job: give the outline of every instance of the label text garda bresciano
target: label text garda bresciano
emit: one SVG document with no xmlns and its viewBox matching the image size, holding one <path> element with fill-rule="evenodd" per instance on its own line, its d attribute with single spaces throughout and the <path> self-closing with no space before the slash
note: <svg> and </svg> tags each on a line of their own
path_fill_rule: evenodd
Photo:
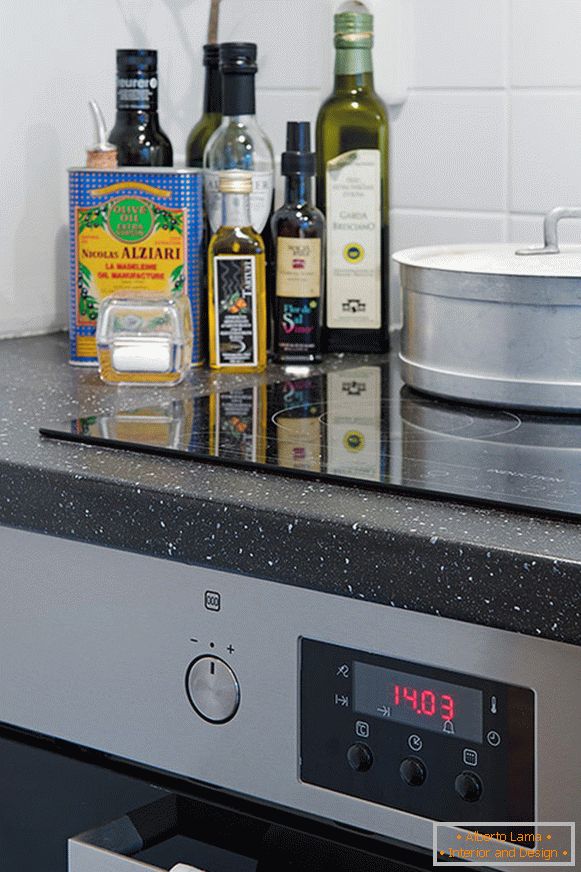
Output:
<svg viewBox="0 0 581 872">
<path fill-rule="evenodd" d="M 353 212 L 353 213 L 342 211 L 339 215 L 340 221 L 334 221 L 333 224 L 334 229 L 339 230 L 374 230 L 376 226 L 375 222 L 367 220 L 369 216 L 364 212 Z"/>
</svg>

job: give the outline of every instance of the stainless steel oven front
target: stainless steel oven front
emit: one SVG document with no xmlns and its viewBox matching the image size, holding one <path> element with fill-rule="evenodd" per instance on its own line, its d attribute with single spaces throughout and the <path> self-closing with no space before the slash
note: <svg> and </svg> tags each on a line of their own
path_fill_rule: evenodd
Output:
<svg viewBox="0 0 581 872">
<path fill-rule="evenodd" d="M 579 821 L 581 794 L 578 789 L 581 648 L 199 567 L 193 567 L 14 530 L 1 529 L 3 626 L 0 636 L 0 721 L 263 803 L 420 849 L 432 849 L 432 821 Z"/>
</svg>

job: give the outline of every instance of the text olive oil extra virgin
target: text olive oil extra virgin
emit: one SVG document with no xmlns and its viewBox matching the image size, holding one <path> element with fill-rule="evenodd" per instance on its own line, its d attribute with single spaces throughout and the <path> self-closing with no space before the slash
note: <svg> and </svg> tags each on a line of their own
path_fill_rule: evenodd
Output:
<svg viewBox="0 0 581 872">
<path fill-rule="evenodd" d="M 388 297 L 389 279 L 388 123 L 386 109 L 374 89 L 372 61 L 373 16 L 365 12 L 344 12 L 335 16 L 335 36 L 336 58 L 334 91 L 320 109 L 317 124 L 317 205 L 325 212 L 327 220 L 327 242 L 326 343 L 328 351 L 371 353 L 381 353 L 387 350 L 389 342 Z"/>
</svg>

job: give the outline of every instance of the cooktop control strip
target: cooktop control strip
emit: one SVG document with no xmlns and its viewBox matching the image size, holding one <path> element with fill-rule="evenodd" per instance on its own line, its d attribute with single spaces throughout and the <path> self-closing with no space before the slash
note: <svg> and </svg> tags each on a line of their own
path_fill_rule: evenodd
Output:
<svg viewBox="0 0 581 872">
<path fill-rule="evenodd" d="M 301 744 L 300 775 L 305 782 L 433 819 L 462 820 L 468 815 L 483 821 L 529 821 L 534 819 L 534 694 L 532 690 L 307 639 L 301 639 Z"/>
</svg>

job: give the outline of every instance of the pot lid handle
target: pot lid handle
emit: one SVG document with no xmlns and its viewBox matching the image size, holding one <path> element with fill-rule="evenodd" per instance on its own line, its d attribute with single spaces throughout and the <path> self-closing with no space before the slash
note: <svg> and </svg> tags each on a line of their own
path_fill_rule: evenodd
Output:
<svg viewBox="0 0 581 872">
<path fill-rule="evenodd" d="M 557 207 L 546 213 L 544 220 L 544 247 L 529 247 L 517 250 L 514 254 L 521 255 L 556 254 L 560 252 L 558 240 L 558 222 L 564 218 L 581 218 L 581 207 Z"/>
</svg>

